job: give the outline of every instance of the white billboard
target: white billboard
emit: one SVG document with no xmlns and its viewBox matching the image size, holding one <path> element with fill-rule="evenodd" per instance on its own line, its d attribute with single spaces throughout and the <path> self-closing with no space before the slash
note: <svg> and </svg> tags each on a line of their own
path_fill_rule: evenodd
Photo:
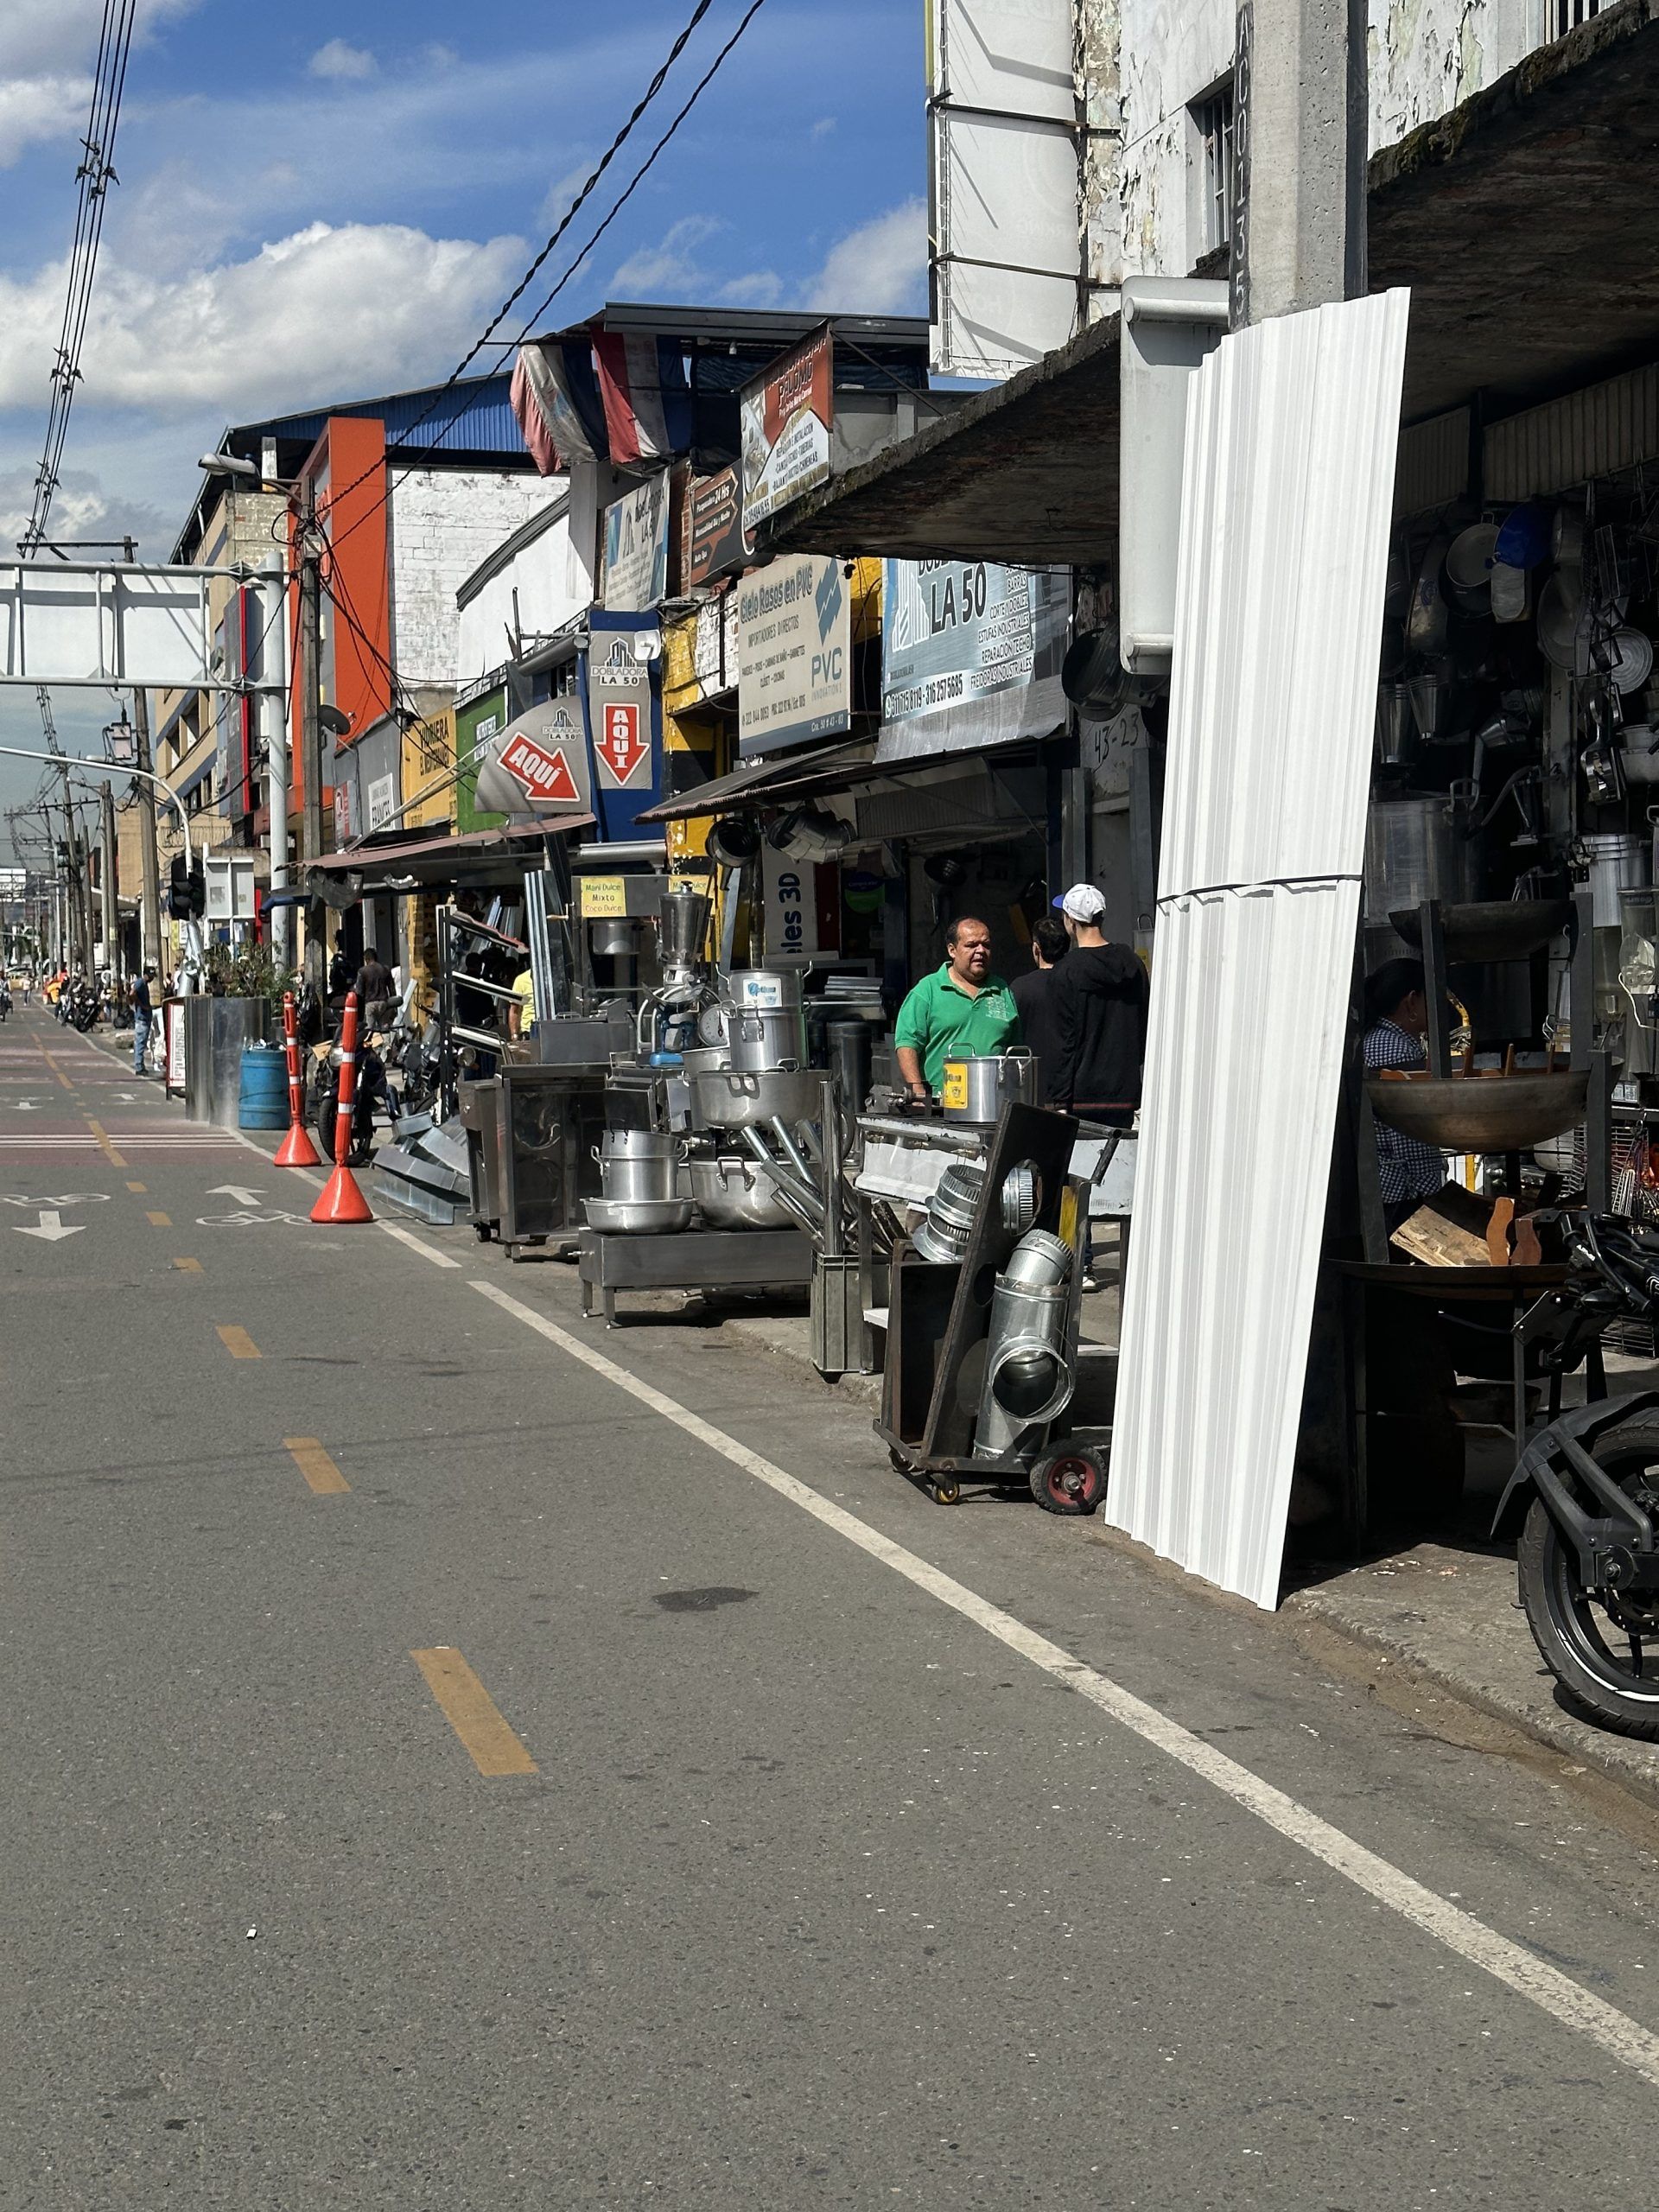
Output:
<svg viewBox="0 0 1659 2212">
<path fill-rule="evenodd" d="M 934 0 L 930 15 L 930 255 L 933 305 L 932 365 L 939 373 L 997 379 L 1013 374 L 1070 340 L 1077 330 L 1083 287 L 1074 0 Z"/>
</svg>

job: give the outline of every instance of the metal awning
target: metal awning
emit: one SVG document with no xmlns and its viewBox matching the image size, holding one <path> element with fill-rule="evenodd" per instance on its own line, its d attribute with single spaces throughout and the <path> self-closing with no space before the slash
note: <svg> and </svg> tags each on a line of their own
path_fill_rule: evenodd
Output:
<svg viewBox="0 0 1659 2212">
<path fill-rule="evenodd" d="M 641 811 L 636 818 L 642 823 L 690 819 L 729 811 L 753 804 L 771 804 L 843 788 L 848 772 L 869 766 L 874 750 L 874 739 L 862 739 L 804 753 L 747 760 L 725 776 L 710 779 L 690 790 Z"/>
<path fill-rule="evenodd" d="M 1417 421 L 1481 397 L 1487 422 L 1659 354 L 1659 167 L 1650 117 L 1659 109 L 1659 0 L 1619 0 L 1435 121 L 1370 161 L 1369 273 L 1373 291 L 1407 285 L 1412 295 L 1403 419 Z M 1068 346 L 761 525 L 760 550 L 999 559 L 1017 564 L 1090 563 L 1110 558 L 1117 535 L 1119 324 L 1116 315 L 1084 331 Z"/>
<path fill-rule="evenodd" d="M 321 856 L 307 873 L 353 884 L 361 893 L 459 881 L 478 884 L 515 879 L 527 861 L 534 863 L 545 834 L 563 834 L 591 827 L 596 818 L 590 814 L 573 814 L 545 825 L 516 825 L 458 835 L 418 836 L 404 842 L 368 843 Z"/>
</svg>

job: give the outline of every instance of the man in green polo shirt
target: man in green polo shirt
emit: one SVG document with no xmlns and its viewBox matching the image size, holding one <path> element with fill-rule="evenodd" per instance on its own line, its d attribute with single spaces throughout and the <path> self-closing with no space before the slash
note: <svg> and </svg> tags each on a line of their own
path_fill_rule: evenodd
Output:
<svg viewBox="0 0 1659 2212">
<path fill-rule="evenodd" d="M 981 919 L 963 916 L 951 922 L 946 932 L 946 962 L 913 987 L 902 1005 L 895 1030 L 896 1053 L 900 1073 L 912 1096 L 923 1101 L 940 1089 L 946 1057 L 952 1054 L 987 1055 L 1002 1052 L 1020 1043 L 1020 1019 L 1009 986 L 990 972 L 990 931 Z"/>
</svg>

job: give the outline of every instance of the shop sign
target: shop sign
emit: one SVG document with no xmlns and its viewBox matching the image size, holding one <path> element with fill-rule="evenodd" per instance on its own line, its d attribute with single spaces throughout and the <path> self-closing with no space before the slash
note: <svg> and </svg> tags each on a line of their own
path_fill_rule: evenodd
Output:
<svg viewBox="0 0 1659 2212">
<path fill-rule="evenodd" d="M 753 556 L 752 542 L 743 527 L 741 479 L 735 466 L 729 466 L 708 477 L 693 476 L 684 503 L 683 531 L 683 575 L 687 590 L 741 566 Z"/>
<path fill-rule="evenodd" d="M 740 413 L 743 477 L 741 522 L 745 531 L 830 479 L 833 418 L 833 339 L 826 324 L 741 391 Z"/>
<path fill-rule="evenodd" d="M 490 756 L 480 764 L 479 803 L 512 817 L 588 810 L 590 801 L 585 743 L 579 718 L 570 700 L 562 699 L 542 703 L 511 722 Z"/>
<path fill-rule="evenodd" d="M 767 962 L 776 965 L 805 964 L 837 947 L 825 945 L 822 940 L 817 865 L 791 859 L 765 842 L 761 850 L 764 901 L 764 940 Z M 838 862 L 825 863 L 826 868 L 838 874 Z"/>
<path fill-rule="evenodd" d="M 605 509 L 605 572 L 603 604 L 613 611 L 641 612 L 658 604 L 667 595 L 670 522 L 670 480 L 668 471 L 661 471 Z"/>
<path fill-rule="evenodd" d="M 725 686 L 722 646 L 724 628 L 723 602 L 719 599 L 704 601 L 697 609 L 694 642 L 694 671 L 704 697 L 721 691 Z"/>
<path fill-rule="evenodd" d="M 585 876 L 580 877 L 580 912 L 584 919 L 607 919 L 625 918 L 627 912 L 626 878 L 620 875 L 601 876 Z"/>
<path fill-rule="evenodd" d="M 652 688 L 650 660 L 639 658 L 628 636 L 614 635 L 602 658 L 599 655 L 600 637 L 594 637 L 588 671 L 589 702 L 595 770 L 601 788 L 623 791 L 640 780 L 650 782 L 648 770 L 652 754 Z"/>
<path fill-rule="evenodd" d="M 849 730 L 851 721 L 851 601 L 840 561 L 813 556 L 783 556 L 740 581 L 734 595 L 738 599 L 740 753 L 747 757 Z"/>
<path fill-rule="evenodd" d="M 342 848 L 348 843 L 355 834 L 353 824 L 353 802 L 354 788 L 337 769 L 335 781 L 333 786 L 334 805 L 334 831 L 336 846 Z"/>
<path fill-rule="evenodd" d="M 365 795 L 366 833 L 371 835 L 391 825 L 397 811 L 397 778 L 391 773 L 375 779 L 368 784 Z"/>
<path fill-rule="evenodd" d="M 949 751 L 1047 734 L 1066 719 L 1060 677 L 1069 614 L 1069 575 L 1065 571 L 1016 569 L 987 563 L 888 561 L 884 563 L 882 727 L 876 757 L 878 760 Z"/>
</svg>

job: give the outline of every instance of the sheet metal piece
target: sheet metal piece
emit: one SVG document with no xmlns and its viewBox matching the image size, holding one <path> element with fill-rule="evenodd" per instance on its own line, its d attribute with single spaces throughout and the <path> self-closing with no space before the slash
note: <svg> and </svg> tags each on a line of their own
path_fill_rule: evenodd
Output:
<svg viewBox="0 0 1659 2212">
<path fill-rule="evenodd" d="M 1194 377 L 1189 419 L 1162 865 L 1141 1132 L 1107 1518 L 1163 1555 L 1266 1608 L 1276 1603 L 1324 1214 L 1363 865 L 1370 758 L 1408 300 L 1402 290 L 1269 322 L 1228 338 Z"/>
</svg>

